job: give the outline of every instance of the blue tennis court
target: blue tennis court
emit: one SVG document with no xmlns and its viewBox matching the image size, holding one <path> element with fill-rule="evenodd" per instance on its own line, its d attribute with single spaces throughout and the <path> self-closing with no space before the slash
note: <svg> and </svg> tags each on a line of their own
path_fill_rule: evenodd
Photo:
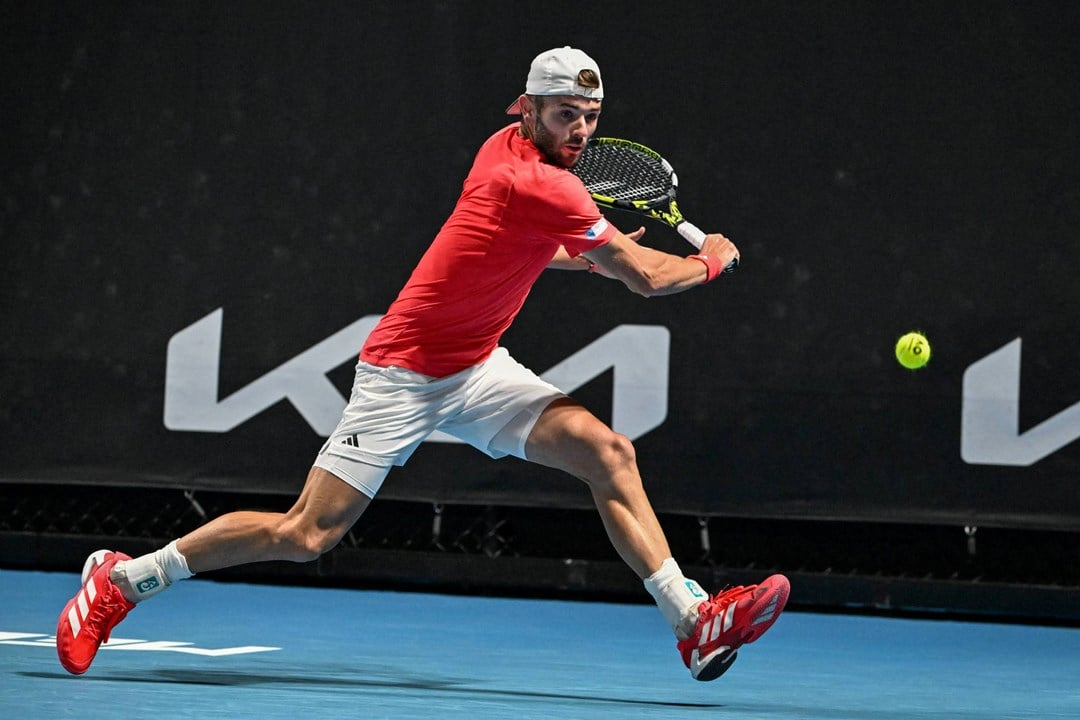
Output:
<svg viewBox="0 0 1080 720">
<path fill-rule="evenodd" d="M 77 574 L 0 570 L 0 712 L 6 717 L 94 719 L 130 715 L 169 718 L 296 718 L 301 716 L 367 718 L 661 718 L 684 717 L 783 718 L 1080 718 L 1080 630 L 1060 628 L 788 612 L 761 642 L 745 647 L 732 671 L 712 684 L 689 679 L 659 614 L 652 606 L 492 598 L 189 581 L 137 608 L 119 627 L 86 676 L 69 676 L 57 663 L 53 642 L 56 616 L 79 582 Z"/>
</svg>

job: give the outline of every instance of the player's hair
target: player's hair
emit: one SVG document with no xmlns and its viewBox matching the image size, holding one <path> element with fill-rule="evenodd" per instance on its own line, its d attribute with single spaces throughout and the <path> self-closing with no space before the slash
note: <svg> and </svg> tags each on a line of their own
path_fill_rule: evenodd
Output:
<svg viewBox="0 0 1080 720">
<path fill-rule="evenodd" d="M 596 72 L 591 69 L 584 69 L 579 72 L 577 79 L 577 83 L 583 87 L 591 88 L 595 89 L 600 87 L 600 81 Z"/>
</svg>

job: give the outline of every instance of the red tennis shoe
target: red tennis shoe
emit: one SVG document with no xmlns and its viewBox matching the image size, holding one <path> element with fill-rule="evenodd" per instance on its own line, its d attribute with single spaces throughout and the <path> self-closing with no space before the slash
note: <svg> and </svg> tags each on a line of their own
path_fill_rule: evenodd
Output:
<svg viewBox="0 0 1080 720">
<path fill-rule="evenodd" d="M 723 674 L 736 659 L 738 648 L 747 643 L 754 642 L 771 627 L 785 607 L 790 591 L 789 581 L 782 575 L 772 575 L 759 585 L 733 587 L 713 596 L 699 606 L 699 616 L 692 635 L 676 644 L 693 678 L 700 681 L 711 681 Z"/>
<path fill-rule="evenodd" d="M 97 551 L 87 559 L 83 572 L 83 585 L 75 596 L 67 604 L 59 618 L 56 636 L 56 646 L 61 665 L 71 674 L 84 674 L 92 663 L 101 644 L 108 641 L 112 628 L 125 618 L 127 614 L 135 605 L 124 598 L 119 589 L 109 578 L 110 571 L 117 562 L 131 559 L 126 554 L 109 551 Z"/>
</svg>

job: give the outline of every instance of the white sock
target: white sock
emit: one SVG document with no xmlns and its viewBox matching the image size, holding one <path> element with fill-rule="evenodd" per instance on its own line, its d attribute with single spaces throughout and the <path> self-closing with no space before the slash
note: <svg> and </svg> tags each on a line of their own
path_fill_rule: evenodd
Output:
<svg viewBox="0 0 1080 720">
<path fill-rule="evenodd" d="M 686 578 L 673 558 L 667 558 L 658 571 L 644 580 L 645 588 L 655 600 L 662 614 L 677 636 L 681 639 L 688 637 L 697 618 L 697 607 L 709 597 L 696 581 Z"/>
<path fill-rule="evenodd" d="M 164 590 L 174 582 L 193 576 L 188 566 L 186 560 L 177 548 L 177 541 L 174 540 L 166 546 L 154 552 L 130 560 L 117 563 L 110 574 L 110 578 L 120 589 L 125 598 L 130 602 L 139 602 L 149 598 Z"/>
</svg>

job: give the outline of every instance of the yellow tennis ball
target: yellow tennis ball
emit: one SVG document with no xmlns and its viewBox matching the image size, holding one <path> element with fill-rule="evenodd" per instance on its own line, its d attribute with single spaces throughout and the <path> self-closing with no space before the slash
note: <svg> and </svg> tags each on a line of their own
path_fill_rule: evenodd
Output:
<svg viewBox="0 0 1080 720">
<path fill-rule="evenodd" d="M 910 332 L 900 337 L 895 346 L 896 357 L 900 364 L 911 370 L 917 370 L 926 365 L 931 356 L 931 347 L 926 337 L 918 332 Z"/>
</svg>

